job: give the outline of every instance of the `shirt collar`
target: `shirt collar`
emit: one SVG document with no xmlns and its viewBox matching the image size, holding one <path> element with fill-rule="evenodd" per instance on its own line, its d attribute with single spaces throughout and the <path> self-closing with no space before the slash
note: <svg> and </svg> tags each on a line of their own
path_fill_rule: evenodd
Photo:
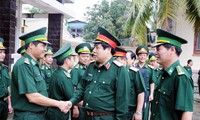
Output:
<svg viewBox="0 0 200 120">
<path fill-rule="evenodd" d="M 34 60 L 29 54 L 25 53 L 24 52 L 24 57 L 29 59 L 31 64 L 33 65 L 33 66 L 37 64 L 39 67 L 40 65 L 40 63 L 39 62 Z"/>
<path fill-rule="evenodd" d="M 180 63 L 178 59 L 176 62 L 175 62 L 169 67 L 165 70 L 168 74 L 170 77 L 171 75 L 176 67 L 176 66 L 180 65 Z"/>
<path fill-rule="evenodd" d="M 100 66 L 106 68 L 107 71 L 110 67 L 111 65 L 111 63 L 114 62 L 112 61 L 116 59 L 113 57 L 111 57 L 106 63 L 105 62 L 103 66 Z M 95 66 L 98 67 L 99 67 L 99 63 L 97 62 L 95 62 Z"/>
</svg>

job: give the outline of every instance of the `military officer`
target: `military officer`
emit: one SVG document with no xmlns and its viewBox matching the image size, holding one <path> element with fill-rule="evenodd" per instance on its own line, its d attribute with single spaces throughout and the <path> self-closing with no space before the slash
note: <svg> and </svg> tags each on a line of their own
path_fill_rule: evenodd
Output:
<svg viewBox="0 0 200 120">
<path fill-rule="evenodd" d="M 129 74 L 131 83 L 130 88 L 131 86 L 130 93 L 130 98 L 129 111 L 127 119 L 130 120 L 134 119 L 135 120 L 142 120 L 142 109 L 144 101 L 144 93 L 146 90 L 145 86 L 143 81 L 144 81 L 142 76 L 139 70 L 139 69 L 136 68 L 132 66 L 130 67 L 128 67 Z M 120 62 L 126 67 L 128 63 L 126 56 L 127 53 L 128 52 L 123 49 L 118 47 L 116 47 L 116 53 L 114 55 L 119 62 Z M 133 60 L 132 62 L 134 62 Z"/>
<path fill-rule="evenodd" d="M 73 82 L 72 84 L 71 78 L 70 71 L 74 65 L 73 51 L 72 51 L 70 43 L 67 43 L 53 55 L 53 59 L 54 57 L 57 61 L 57 65 L 60 66 L 54 71 L 50 80 L 49 87 L 50 85 L 49 92 L 49 97 L 53 99 L 65 101 L 70 99 L 73 95 L 74 91 Z M 47 113 L 47 120 L 68 120 L 69 118 L 69 113 L 66 114 L 60 111 L 59 108 L 51 107 L 49 107 Z"/>
<path fill-rule="evenodd" d="M 116 45 L 120 45 L 119 41 L 107 31 L 100 26 L 98 30 L 98 35 L 95 41 L 94 40 L 95 45 L 93 50 L 94 54 L 97 58 L 96 62 L 92 62 L 88 67 L 83 76 L 81 82 L 78 86 L 74 96 L 68 103 L 69 109 L 72 105 L 76 104 L 83 99 L 84 102 L 83 105 L 86 111 L 86 120 L 100 120 L 98 119 L 105 120 L 126 120 L 127 118 L 129 99 L 130 88 L 128 87 L 130 84 L 129 76 L 127 72 L 125 67 L 119 62 L 115 60 L 112 56 L 115 52 Z"/>
<path fill-rule="evenodd" d="M 11 79 L 9 75 L 9 71 L 7 66 L 3 64 L 3 62 L 5 58 L 5 49 L 6 49 L 3 44 L 4 43 L 4 39 L 0 37 L 0 119 L 3 120 L 7 120 L 8 115 L 8 111 L 10 113 L 13 111 L 10 97 L 10 81 Z"/>
<path fill-rule="evenodd" d="M 187 62 L 187 66 L 184 66 L 184 67 L 188 72 L 192 77 L 192 68 L 191 68 L 193 64 L 193 62 L 190 58 Z"/>
<path fill-rule="evenodd" d="M 41 68 L 42 72 L 44 75 L 46 83 L 47 91 L 49 90 L 49 84 L 51 75 L 53 72 L 53 65 L 52 67 L 53 59 L 52 57 L 53 53 L 52 47 L 48 46 L 47 45 L 47 49 L 44 56 L 44 63 Z"/>
<path fill-rule="evenodd" d="M 47 95 L 46 84 L 44 78 L 41 73 L 40 65 L 38 61 L 43 58 L 45 53 L 47 43 L 48 45 L 49 43 L 46 37 L 45 36 L 46 28 L 44 27 L 21 36 L 20 39 L 25 41 L 25 46 L 26 52 L 24 53 L 24 57 L 21 57 L 15 64 L 13 68 L 12 74 L 11 89 L 11 97 L 12 103 L 14 110 L 14 115 L 13 119 L 16 120 L 22 120 L 26 119 L 33 120 L 45 120 L 46 105 L 47 106 L 58 107 L 61 111 L 66 113 L 67 111 L 67 103 L 63 101 L 60 101 L 48 98 Z"/>
<path fill-rule="evenodd" d="M 155 78 L 156 80 L 154 70 L 152 66 L 148 65 L 146 62 L 148 58 L 148 55 L 149 51 L 147 46 L 142 45 L 142 46 L 137 47 L 136 52 L 138 59 L 139 62 L 138 63 L 136 66 L 140 71 L 143 77 L 144 83 L 146 87 L 147 91 L 145 93 L 144 105 L 143 114 L 144 112 L 143 116 L 143 120 L 148 120 L 149 114 L 149 107 L 150 103 L 149 102 L 153 100 L 154 84 Z"/>
<path fill-rule="evenodd" d="M 182 51 L 181 46 L 182 44 L 186 44 L 188 42 L 184 39 L 179 37 L 160 29 L 157 29 L 157 31 L 158 39 L 155 46 L 156 48 L 156 54 L 158 63 L 162 65 L 163 67 L 162 73 L 159 77 L 158 82 L 158 86 L 155 90 L 155 95 L 154 99 L 152 103 L 152 109 L 151 120 L 192 120 L 193 102 L 194 98 L 193 97 L 193 81 L 191 77 L 185 69 L 181 66 L 179 61 L 179 57 Z"/>
</svg>

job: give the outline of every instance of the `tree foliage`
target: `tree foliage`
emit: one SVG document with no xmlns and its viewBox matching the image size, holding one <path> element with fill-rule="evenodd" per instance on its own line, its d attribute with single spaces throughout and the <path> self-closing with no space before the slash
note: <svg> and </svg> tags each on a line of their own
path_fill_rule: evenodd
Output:
<svg viewBox="0 0 200 120">
<path fill-rule="evenodd" d="M 108 30 L 111 34 L 115 36 L 119 39 L 123 39 L 128 37 L 130 36 L 130 32 L 129 34 L 125 34 L 123 27 L 124 29 L 125 20 L 126 22 L 124 15 L 127 14 L 127 13 L 130 8 L 131 4 L 129 1 L 123 0 L 114 0 L 110 3 L 106 0 L 104 0 L 100 3 L 95 4 L 93 7 L 88 7 L 85 16 L 87 21 L 87 25 L 84 28 L 84 38 L 87 42 L 87 40 L 92 40 L 96 39 L 97 34 L 97 30 L 99 26 L 100 26 Z"/>
</svg>

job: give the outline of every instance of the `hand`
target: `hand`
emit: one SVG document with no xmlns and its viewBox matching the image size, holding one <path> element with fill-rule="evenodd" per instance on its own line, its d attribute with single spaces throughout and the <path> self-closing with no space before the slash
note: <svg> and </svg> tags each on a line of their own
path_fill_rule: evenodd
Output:
<svg viewBox="0 0 200 120">
<path fill-rule="evenodd" d="M 134 113 L 133 118 L 132 116 L 132 120 L 142 120 L 142 113 L 141 115 Z"/>
<path fill-rule="evenodd" d="M 11 105 L 8 105 L 8 113 L 12 113 L 13 111 L 13 109 Z"/>
<path fill-rule="evenodd" d="M 149 99 L 149 101 L 152 101 L 153 99 L 153 94 L 150 94 Z"/>
<path fill-rule="evenodd" d="M 67 113 L 70 109 L 72 106 L 72 105 L 71 101 L 58 101 L 60 102 L 58 106 L 58 107 L 62 112 Z"/>
<path fill-rule="evenodd" d="M 77 106 L 74 106 L 73 109 L 73 118 L 78 118 L 79 116 L 79 110 Z"/>
</svg>

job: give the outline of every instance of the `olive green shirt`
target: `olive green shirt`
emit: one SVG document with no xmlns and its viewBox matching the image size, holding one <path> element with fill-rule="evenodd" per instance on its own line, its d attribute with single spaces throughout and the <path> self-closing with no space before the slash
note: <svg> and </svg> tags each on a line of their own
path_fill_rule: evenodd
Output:
<svg viewBox="0 0 200 120">
<path fill-rule="evenodd" d="M 192 77 L 192 71 L 191 67 L 187 66 L 184 66 L 184 67 L 188 72 Z"/>
<path fill-rule="evenodd" d="M 41 95 L 48 96 L 46 88 L 46 84 L 43 76 L 41 71 L 39 62 L 38 62 L 31 58 L 31 56 L 26 53 L 24 53 L 24 57 L 21 57 L 15 64 L 13 68 L 12 74 L 11 91 L 11 97 L 12 103 L 14 110 L 22 111 L 26 111 L 37 112 L 43 111 L 47 108 L 46 107 L 42 106 L 32 103 L 30 103 L 25 95 L 25 94 L 30 93 L 40 93 Z"/>
<path fill-rule="evenodd" d="M 53 73 L 51 79 L 50 77 L 49 92 L 49 97 L 56 100 L 66 101 L 70 99 L 73 96 L 74 90 L 73 84 L 71 80 L 71 76 L 69 72 L 63 68 L 62 67 L 58 67 Z M 68 112 L 67 114 L 61 112 L 59 108 L 51 107 L 47 109 L 49 110 L 48 111 L 47 116 L 48 117 L 52 120 L 67 120 L 69 116 Z M 53 116 L 52 114 L 53 112 Z"/>
<path fill-rule="evenodd" d="M 130 67 L 129 70 L 129 74 L 131 83 L 130 98 L 130 107 L 135 107 L 137 106 L 137 102 L 138 94 L 139 94 L 146 91 L 146 89 L 143 78 L 139 70 L 140 69 L 138 69 L 134 67 Z"/>
<path fill-rule="evenodd" d="M 44 75 L 47 88 L 47 92 L 49 89 L 49 84 L 51 76 L 53 72 L 53 67 L 52 66 L 48 67 L 45 63 L 41 68 L 42 72 Z"/>
<path fill-rule="evenodd" d="M 194 98 L 193 97 L 194 93 L 193 85 L 193 81 L 191 77 L 182 66 L 181 67 L 179 61 L 175 61 L 170 67 L 165 70 L 162 70 L 162 74 L 159 76 L 157 88 L 155 90 L 154 99 L 152 103 L 152 109 L 151 120 L 180 120 L 182 116 L 182 113 L 186 111 L 193 111 L 193 102 Z"/>
<path fill-rule="evenodd" d="M 106 112 L 111 111 L 115 112 L 117 120 L 126 120 L 127 118 L 128 109 L 129 103 L 130 87 L 130 79 L 128 73 L 126 69 L 122 64 L 112 58 L 106 62 L 103 66 L 99 67 L 99 66 L 98 62 L 92 62 L 88 67 L 86 71 L 83 76 L 82 80 L 78 86 L 74 96 L 70 101 L 72 101 L 73 105 L 76 104 L 83 99 L 84 103 L 84 108 L 89 111 L 102 112 Z"/>
<path fill-rule="evenodd" d="M 72 83 L 73 81 L 74 86 L 77 86 L 80 81 L 81 80 L 84 73 L 86 71 L 86 67 L 84 67 L 80 62 L 78 63 L 77 63 L 71 71 L 71 74 L 70 72 L 72 79 Z"/>
<path fill-rule="evenodd" d="M 0 98 L 4 98 L 8 96 L 9 94 L 8 88 L 10 85 L 11 80 L 9 75 L 9 71 L 7 67 L 8 66 L 3 65 L 5 64 L 0 64 Z"/>
</svg>

